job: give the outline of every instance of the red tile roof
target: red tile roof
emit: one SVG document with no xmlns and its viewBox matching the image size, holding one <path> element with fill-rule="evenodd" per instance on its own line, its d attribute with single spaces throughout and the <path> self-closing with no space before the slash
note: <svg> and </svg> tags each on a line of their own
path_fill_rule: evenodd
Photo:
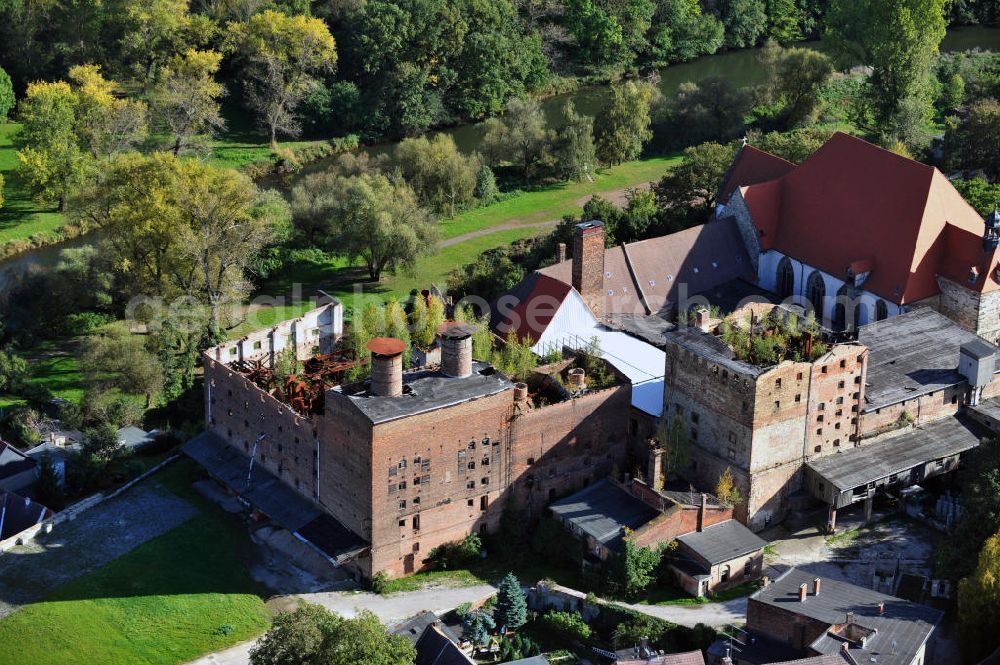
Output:
<svg viewBox="0 0 1000 665">
<path fill-rule="evenodd" d="M 530 338 L 534 343 L 539 340 L 572 288 L 570 284 L 536 271 L 528 276 L 513 290 L 499 300 L 495 309 L 498 317 L 493 323 L 493 327 L 499 335 L 506 337 L 512 331 L 521 339 Z"/>
<path fill-rule="evenodd" d="M 617 665 L 704 665 L 705 661 L 701 651 L 696 650 L 690 652 L 660 655 L 652 656 L 649 658 L 624 659 L 620 658 L 616 661 Z"/>
<path fill-rule="evenodd" d="M 734 190 L 738 187 L 770 181 L 781 177 L 795 168 L 794 164 L 782 158 L 760 150 L 750 145 L 742 147 L 728 170 L 718 193 L 718 200 L 722 202 L 727 201 Z"/>
<path fill-rule="evenodd" d="M 965 286 L 969 269 L 975 265 L 981 278 L 974 286 L 978 291 L 999 289 L 994 272 L 998 258 L 981 250 L 985 223 L 938 169 L 895 154 L 857 138 L 839 132 L 800 165 L 776 180 L 739 187 L 758 229 L 762 250 L 774 249 L 837 277 L 845 278 L 848 266 L 868 263 L 872 271 L 863 288 L 900 305 L 913 302 L 938 294 L 937 274 L 943 274 Z"/>
</svg>

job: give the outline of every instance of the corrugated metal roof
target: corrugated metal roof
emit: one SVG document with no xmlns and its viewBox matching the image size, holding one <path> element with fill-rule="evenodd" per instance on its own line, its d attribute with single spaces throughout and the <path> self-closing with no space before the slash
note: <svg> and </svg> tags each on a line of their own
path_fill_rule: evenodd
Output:
<svg viewBox="0 0 1000 665">
<path fill-rule="evenodd" d="M 857 448 L 851 448 L 807 462 L 809 468 L 840 491 L 845 491 L 906 472 L 919 465 L 966 451 L 978 446 L 982 431 L 974 422 L 963 418 L 949 417 L 919 427 L 907 433 Z"/>
<path fill-rule="evenodd" d="M 965 380 L 958 372 L 959 350 L 963 344 L 977 341 L 997 352 L 997 347 L 960 327 L 950 319 L 929 308 L 920 308 L 913 311 L 860 327 L 859 342 L 871 350 L 867 373 L 867 385 L 865 393 L 866 411 L 886 406 L 961 383 Z"/>
</svg>

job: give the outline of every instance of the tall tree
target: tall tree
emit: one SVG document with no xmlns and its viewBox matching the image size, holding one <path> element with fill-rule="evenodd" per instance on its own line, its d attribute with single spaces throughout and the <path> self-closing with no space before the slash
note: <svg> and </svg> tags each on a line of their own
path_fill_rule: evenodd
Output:
<svg viewBox="0 0 1000 665">
<path fill-rule="evenodd" d="M 655 187 L 661 208 L 665 209 L 668 215 L 675 218 L 676 224 L 682 227 L 707 221 L 710 213 L 716 202 L 715 198 L 718 188 L 733 160 L 736 152 L 732 146 L 715 143 L 706 143 L 684 149 L 684 160 L 678 166 L 671 168 Z"/>
<path fill-rule="evenodd" d="M 125 392 L 145 396 L 147 408 L 151 407 L 154 400 L 162 390 L 164 385 L 163 369 L 156 355 L 146 349 L 144 336 L 133 334 L 124 326 L 117 325 L 106 329 L 100 334 L 88 337 L 80 363 L 87 377 L 88 385 L 105 390 L 115 387 Z"/>
<path fill-rule="evenodd" d="M 615 164 L 636 159 L 640 156 L 645 143 L 652 138 L 651 123 L 651 108 L 658 91 L 651 83 L 630 81 L 612 87 L 611 99 L 597 118 L 598 133 L 597 142 L 597 154 L 602 161 L 609 164 Z"/>
<path fill-rule="evenodd" d="M 336 44 L 323 20 L 300 15 L 290 16 L 270 9 L 254 15 L 247 23 L 231 23 L 228 44 L 243 60 L 247 101 L 269 133 L 272 146 L 277 144 L 278 132 L 294 137 L 299 133 L 300 127 L 295 115 L 296 108 L 311 88 L 317 84 L 315 75 L 334 71 L 337 60 Z"/>
<path fill-rule="evenodd" d="M 827 11 L 826 28 L 828 37 L 838 50 L 844 62 L 870 65 L 873 69 L 867 84 L 867 100 L 872 112 L 876 130 L 891 137 L 899 136 L 902 112 L 906 109 L 906 100 L 914 100 L 928 116 L 931 112 L 930 85 L 931 68 L 946 30 L 945 9 L 948 0 L 832 0 Z"/>
<path fill-rule="evenodd" d="M 728 46 L 740 48 L 748 48 L 756 45 L 763 36 L 767 28 L 767 17 L 764 0 L 721 0 L 720 5 L 721 19 L 725 27 L 725 41 Z"/>
<path fill-rule="evenodd" d="M 0 123 L 6 122 L 9 113 L 14 107 L 16 101 L 11 79 L 7 72 L 0 66 Z"/>
<path fill-rule="evenodd" d="M 396 159 L 405 178 L 425 204 L 436 212 L 454 216 L 456 210 L 473 201 L 476 184 L 476 175 L 479 168 L 478 160 L 459 152 L 452 137 L 446 134 L 439 134 L 430 140 L 425 137 L 407 139 L 400 143 L 396 150 Z"/>
<path fill-rule="evenodd" d="M 155 119 L 170 138 L 172 151 L 176 156 L 192 148 L 197 136 L 210 136 L 226 127 L 221 113 L 219 100 L 225 93 L 225 87 L 215 79 L 223 56 L 215 51 L 199 51 L 190 49 L 183 54 L 175 56 L 165 65 L 152 92 L 152 111 Z"/>
<path fill-rule="evenodd" d="M 477 609 L 469 612 L 463 617 L 463 633 L 475 648 L 481 648 L 486 646 L 489 642 L 491 631 L 496 627 L 495 622 L 489 614 L 482 610 Z"/>
<path fill-rule="evenodd" d="M 958 589 L 959 632 L 961 639 L 961 649 L 969 662 L 980 662 L 1000 647 L 1000 637 L 995 628 L 1000 625 L 1000 533 L 996 533 L 986 540 L 978 557 L 978 565 L 970 575 L 959 582 Z"/>
<path fill-rule="evenodd" d="M 207 17 L 189 13 L 188 0 L 132 0 L 125 3 L 121 44 L 124 58 L 132 65 L 132 70 L 145 87 L 155 79 L 157 66 L 169 58 L 182 51 L 189 35 L 202 38 L 195 41 L 202 41 L 214 28 Z"/>
<path fill-rule="evenodd" d="M 20 148 L 18 152 L 19 170 L 32 193 L 39 199 L 57 201 L 61 210 L 65 209 L 65 203 L 70 191 L 82 178 L 85 168 L 85 154 L 81 151 L 76 131 L 76 118 L 78 99 L 67 82 L 37 82 L 29 84 L 26 96 L 21 103 L 19 114 L 22 126 L 16 138 Z"/>
<path fill-rule="evenodd" d="M 670 106 L 671 125 L 675 134 L 686 144 L 708 141 L 726 141 L 740 136 L 744 132 L 746 115 L 751 109 L 752 99 L 746 88 L 738 88 L 728 80 L 720 77 L 708 77 L 696 83 L 687 82 L 680 85 L 676 95 Z"/>
<path fill-rule="evenodd" d="M 337 247 L 352 259 L 360 258 L 364 263 L 373 281 L 378 281 L 386 270 L 412 271 L 419 256 L 433 251 L 436 237 L 436 229 L 430 215 L 419 203 L 413 190 L 404 183 L 391 181 L 381 174 L 372 175 L 367 174 L 345 179 L 340 187 L 341 197 L 333 214 L 335 220 Z"/>
<path fill-rule="evenodd" d="M 651 29 L 650 45 L 653 64 L 664 65 L 669 62 L 688 61 L 701 55 L 715 53 L 724 41 L 724 25 L 711 13 L 703 13 L 700 0 L 661 0 L 658 4 Z"/>
<path fill-rule="evenodd" d="M 591 116 L 577 114 L 572 100 L 567 100 L 561 111 L 561 125 L 557 130 L 553 148 L 553 154 L 559 175 L 567 179 L 581 180 L 585 178 L 591 179 L 597 160 L 593 134 L 594 120 Z"/>
<path fill-rule="evenodd" d="M 1000 152 L 997 148 L 1000 143 L 1000 102 L 993 99 L 985 99 L 974 102 L 969 106 L 967 120 L 957 128 L 957 140 L 960 156 L 959 163 L 963 168 L 982 169 L 994 180 L 1000 177 Z"/>
<path fill-rule="evenodd" d="M 538 101 L 530 98 L 514 98 L 508 102 L 504 116 L 487 122 L 482 148 L 488 162 L 494 164 L 500 159 L 506 159 L 520 166 L 524 180 L 528 181 L 536 165 L 543 160 L 549 148 L 550 139 L 544 114 Z"/>
<path fill-rule="evenodd" d="M 833 65 L 828 56 L 812 49 L 798 48 L 779 49 L 770 68 L 768 87 L 776 103 L 780 104 L 783 123 L 790 128 L 814 119 L 821 102 L 820 95 L 823 88 L 833 74 Z"/>
<path fill-rule="evenodd" d="M 69 74 L 77 100 L 75 127 L 82 148 L 95 158 L 110 159 L 113 155 L 130 150 L 145 138 L 148 132 L 148 110 L 145 102 L 115 95 L 117 82 L 103 78 L 98 65 L 80 65 L 70 69 Z"/>
<path fill-rule="evenodd" d="M 527 602 L 519 580 L 513 573 L 508 573 L 502 580 L 498 587 L 497 600 L 494 610 L 494 617 L 496 625 L 504 627 L 510 631 L 515 631 L 527 622 Z"/>
</svg>

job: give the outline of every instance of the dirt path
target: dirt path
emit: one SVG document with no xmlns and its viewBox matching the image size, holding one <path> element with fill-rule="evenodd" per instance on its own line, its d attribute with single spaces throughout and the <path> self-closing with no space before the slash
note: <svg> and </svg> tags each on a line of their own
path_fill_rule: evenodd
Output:
<svg viewBox="0 0 1000 665">
<path fill-rule="evenodd" d="M 620 207 L 626 206 L 627 202 L 627 192 L 630 190 L 649 190 L 654 183 L 649 182 L 644 182 L 636 185 L 618 189 L 608 192 L 598 192 L 584 196 L 576 200 L 575 204 L 581 207 L 587 203 L 593 196 L 598 195 Z"/>
<path fill-rule="evenodd" d="M 196 508 L 154 481 L 141 483 L 123 494 L 85 511 L 73 520 L 57 525 L 51 533 L 0 555 L 0 619 L 24 605 L 38 600 L 54 590 L 108 563 L 151 539 L 172 529 L 196 515 Z"/>
<path fill-rule="evenodd" d="M 502 224 L 481 229 L 440 241 L 437 246 L 439 250 L 454 245 L 476 238 L 499 232 L 516 229 L 536 228 L 540 229 L 545 228 L 552 228 L 556 226 L 560 220 L 546 220 L 548 221 L 526 224 L 520 224 L 515 221 L 507 222 Z"/>
</svg>

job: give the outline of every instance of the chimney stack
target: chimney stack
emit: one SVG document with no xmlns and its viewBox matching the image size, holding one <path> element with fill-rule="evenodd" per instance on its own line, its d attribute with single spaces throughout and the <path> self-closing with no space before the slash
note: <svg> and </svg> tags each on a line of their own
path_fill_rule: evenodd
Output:
<svg viewBox="0 0 1000 665">
<path fill-rule="evenodd" d="M 805 602 L 808 594 L 808 586 L 805 582 L 799 585 L 799 602 Z"/>
<path fill-rule="evenodd" d="M 569 388 L 574 391 L 584 390 L 586 386 L 586 371 L 582 368 L 573 368 L 568 371 L 568 378 Z"/>
<path fill-rule="evenodd" d="M 374 396 L 395 397 L 402 394 L 403 353 L 407 347 L 404 341 L 395 338 L 379 337 L 371 340 L 367 346 L 372 355 L 371 380 L 371 391 Z"/>
<path fill-rule="evenodd" d="M 885 611 L 885 605 L 884 601 L 883 601 L 879 603 L 878 608 L 878 613 L 879 615 L 883 615 Z"/>
<path fill-rule="evenodd" d="M 819 595 L 821 587 L 821 578 L 817 577 L 813 579 L 813 595 Z"/>
<path fill-rule="evenodd" d="M 710 313 L 708 309 L 704 308 L 700 308 L 695 311 L 695 324 L 697 328 L 703 332 L 708 332 L 710 327 Z"/>
<path fill-rule="evenodd" d="M 523 402 L 527 400 L 528 396 L 528 387 L 526 383 L 520 382 L 514 385 L 513 397 L 515 402 Z"/>
<path fill-rule="evenodd" d="M 560 242 L 557 246 L 557 254 L 556 258 L 558 264 L 565 261 L 567 257 L 567 247 L 565 243 Z"/>
<path fill-rule="evenodd" d="M 575 225 L 574 250 L 572 261 L 572 285 L 581 295 L 589 307 L 599 316 L 602 312 L 601 304 L 604 287 L 604 230 L 602 221 L 593 220 Z"/>
<path fill-rule="evenodd" d="M 707 495 L 704 493 L 702 493 L 697 522 L 697 531 L 702 532 L 704 528 L 705 515 L 707 508 Z"/>
<path fill-rule="evenodd" d="M 446 376 L 458 378 L 469 377 L 472 373 L 472 336 L 476 330 L 475 326 L 467 324 L 444 323 L 438 329 L 441 347 L 441 370 Z"/>
<path fill-rule="evenodd" d="M 663 464 L 665 452 L 661 445 L 654 440 L 650 440 L 647 472 L 651 489 L 657 490 L 662 486 L 661 483 L 663 479 Z"/>
</svg>

